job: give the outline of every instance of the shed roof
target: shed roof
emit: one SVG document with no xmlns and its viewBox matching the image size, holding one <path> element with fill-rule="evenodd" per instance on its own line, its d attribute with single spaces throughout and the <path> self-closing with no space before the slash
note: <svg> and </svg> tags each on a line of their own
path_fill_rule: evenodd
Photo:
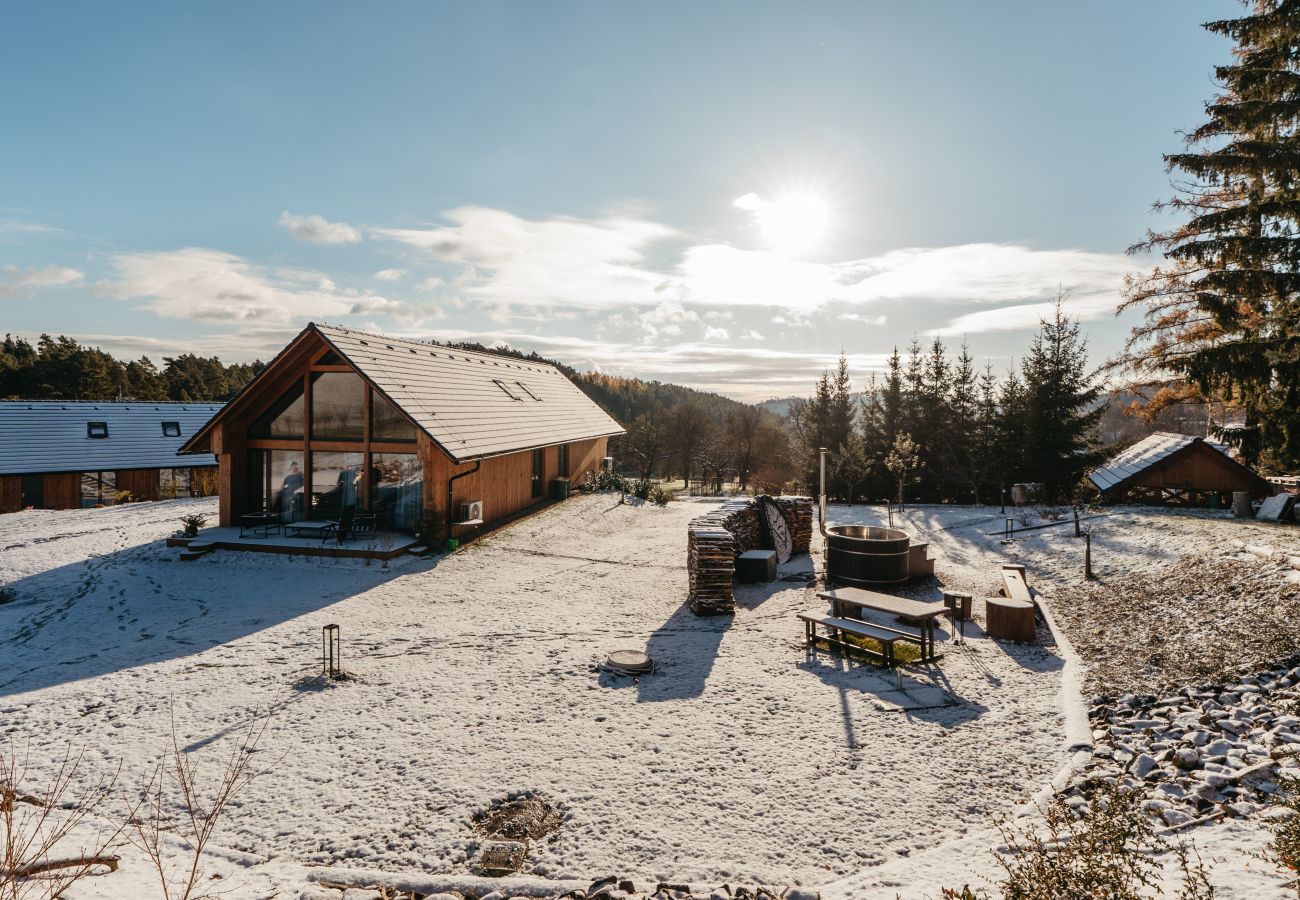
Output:
<svg viewBox="0 0 1300 900">
<path fill-rule="evenodd" d="M 224 406 L 220 403 L 205 403 L 80 401 L 18 401 L 0 401 L 0 474 L 9 475 L 61 472 L 186 467 L 216 465 L 215 457 L 200 459 L 177 457 L 178 448 Z M 90 438 L 88 426 L 91 421 L 107 425 L 107 437 Z M 177 422 L 180 435 L 165 435 L 162 422 Z"/>
<path fill-rule="evenodd" d="M 1156 432 L 1137 442 L 1110 459 L 1107 463 L 1090 473 L 1088 477 L 1097 488 L 1104 492 L 1114 488 L 1178 453 L 1186 451 L 1194 445 L 1199 444 L 1220 453 L 1235 465 L 1240 465 L 1229 455 L 1227 446 L 1194 435 Z"/>
<path fill-rule="evenodd" d="M 290 346 L 294 346 L 310 332 L 318 335 L 438 444 L 456 463 L 563 443 L 622 434 L 624 429 L 553 365 L 496 354 L 475 352 L 332 325 L 311 323 Z M 242 393 L 252 393 L 257 383 L 277 366 L 275 359 Z"/>
</svg>

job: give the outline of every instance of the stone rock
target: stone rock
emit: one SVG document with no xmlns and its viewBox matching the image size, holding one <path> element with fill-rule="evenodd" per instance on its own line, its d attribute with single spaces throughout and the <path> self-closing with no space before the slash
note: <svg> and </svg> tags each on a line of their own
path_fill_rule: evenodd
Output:
<svg viewBox="0 0 1300 900">
<path fill-rule="evenodd" d="M 515 873 L 521 869 L 526 858 L 527 846 L 520 841 L 487 841 L 482 844 L 475 868 L 482 874 L 492 877 L 499 877 Z"/>
<path fill-rule="evenodd" d="M 782 900 L 820 900 L 820 893 L 814 890 L 798 888 L 788 888 L 782 896 Z"/>
<path fill-rule="evenodd" d="M 1190 821 L 1192 817 L 1185 812 L 1175 809 L 1167 809 L 1162 812 L 1162 816 L 1167 825 L 1172 826 L 1180 825 Z"/>
<path fill-rule="evenodd" d="M 342 900 L 384 900 L 382 893 L 374 889 L 348 888 L 342 892 L 341 896 Z"/>
<path fill-rule="evenodd" d="M 1199 767 L 1201 763 L 1200 756 L 1197 750 L 1190 748 L 1184 748 L 1174 751 L 1172 762 L 1179 768 L 1185 770 L 1190 770 Z"/>
<path fill-rule="evenodd" d="M 1155 759 L 1148 754 L 1143 753 L 1138 755 L 1133 764 L 1132 769 L 1133 774 L 1140 779 L 1145 779 L 1148 774 L 1157 768 L 1157 763 Z"/>
<path fill-rule="evenodd" d="M 1231 779 L 1233 783 L 1241 787 L 1253 790 L 1259 790 L 1262 783 L 1275 782 L 1278 765 L 1276 761 L 1271 759 L 1242 769 Z"/>
<path fill-rule="evenodd" d="M 315 887 L 311 887 L 306 889 L 300 893 L 299 900 L 340 900 L 342 894 L 340 891 Z"/>
</svg>

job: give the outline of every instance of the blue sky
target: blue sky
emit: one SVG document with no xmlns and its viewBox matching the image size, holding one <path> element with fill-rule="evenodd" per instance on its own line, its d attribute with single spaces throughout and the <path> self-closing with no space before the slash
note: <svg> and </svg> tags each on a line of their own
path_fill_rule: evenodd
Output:
<svg viewBox="0 0 1300 900">
<path fill-rule="evenodd" d="M 749 400 L 803 392 L 842 349 L 862 376 L 895 346 L 937 333 L 1002 369 L 1022 353 L 1041 308 L 1064 286 L 1100 360 L 1118 348 L 1128 325 L 1112 316 L 1123 275 L 1153 262 L 1121 253 L 1159 221 L 1149 206 L 1170 192 L 1161 160 L 1197 122 L 1230 47 L 1198 24 L 1240 12 L 1231 0 L 1103 2 L 741 3 L 26 4 L 7 7 L 0 30 L 0 309 L 5 332 L 70 334 L 126 357 L 191 351 L 266 359 L 311 318 L 419 337 L 502 341 L 601 370 L 708 387 Z"/>
</svg>

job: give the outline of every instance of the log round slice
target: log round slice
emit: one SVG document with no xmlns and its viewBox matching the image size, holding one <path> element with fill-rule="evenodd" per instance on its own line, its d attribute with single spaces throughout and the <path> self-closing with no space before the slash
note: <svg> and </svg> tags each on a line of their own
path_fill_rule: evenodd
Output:
<svg viewBox="0 0 1300 900">
<path fill-rule="evenodd" d="M 776 551 L 778 564 L 785 564 L 792 554 L 793 544 L 788 525 L 782 511 L 771 497 L 764 495 L 757 498 L 761 520 L 764 526 L 764 531 L 768 539 L 769 548 Z"/>
<path fill-rule="evenodd" d="M 652 671 L 653 666 L 652 661 L 648 654 L 641 651 L 631 650 L 617 650 L 608 654 L 606 661 L 606 668 L 628 673 L 640 673 Z"/>
</svg>

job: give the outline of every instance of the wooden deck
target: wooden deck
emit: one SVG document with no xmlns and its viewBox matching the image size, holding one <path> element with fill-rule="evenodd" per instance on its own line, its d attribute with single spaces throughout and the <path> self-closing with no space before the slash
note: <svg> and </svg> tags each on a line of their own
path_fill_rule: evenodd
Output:
<svg viewBox="0 0 1300 900">
<path fill-rule="evenodd" d="M 167 538 L 167 545 L 173 547 L 187 547 L 191 542 L 202 541 L 211 543 L 214 550 L 224 550 L 293 555 L 390 560 L 419 545 L 420 541 L 412 535 L 381 532 L 376 538 L 350 539 L 342 543 L 332 539 L 322 542 L 319 537 L 299 536 L 289 537 L 279 534 L 255 537 L 248 531 L 241 537 L 239 527 L 218 527 L 201 530 L 197 538 L 173 537 Z"/>
</svg>

